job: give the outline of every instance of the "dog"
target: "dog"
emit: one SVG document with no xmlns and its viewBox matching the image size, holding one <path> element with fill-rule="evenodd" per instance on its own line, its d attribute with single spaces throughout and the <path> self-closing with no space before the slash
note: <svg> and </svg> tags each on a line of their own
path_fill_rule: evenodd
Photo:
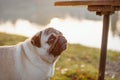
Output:
<svg viewBox="0 0 120 80">
<path fill-rule="evenodd" d="M 29 39 L 25 40 L 25 41 L 13 46 L 1 46 L 0 49 L 0 80 L 49 80 L 54 74 L 54 67 L 56 62 L 60 55 L 67 47 L 67 41 L 66 39 L 61 32 L 53 28 L 47 28 L 39 32 Z"/>
</svg>

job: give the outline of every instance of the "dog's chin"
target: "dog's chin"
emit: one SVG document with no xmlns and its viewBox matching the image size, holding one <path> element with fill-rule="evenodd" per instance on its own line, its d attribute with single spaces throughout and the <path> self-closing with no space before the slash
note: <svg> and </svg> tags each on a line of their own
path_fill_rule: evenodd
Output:
<svg viewBox="0 0 120 80">
<path fill-rule="evenodd" d="M 58 56 L 66 49 L 67 45 L 67 41 L 64 37 L 60 36 L 57 40 L 51 47 L 49 51 L 49 53 L 53 55 L 54 56 Z"/>
</svg>

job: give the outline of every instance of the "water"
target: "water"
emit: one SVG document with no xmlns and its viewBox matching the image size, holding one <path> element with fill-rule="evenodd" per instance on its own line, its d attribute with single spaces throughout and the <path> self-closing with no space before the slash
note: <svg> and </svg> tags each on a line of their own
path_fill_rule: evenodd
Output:
<svg viewBox="0 0 120 80">
<path fill-rule="evenodd" d="M 61 31 L 67 39 L 69 43 L 76 43 L 81 44 L 86 46 L 100 48 L 101 46 L 102 30 L 102 23 L 103 25 L 102 21 L 98 21 L 84 20 L 79 20 L 68 17 L 64 19 L 55 18 L 51 19 L 51 22 L 47 25 L 45 26 L 48 27 L 53 27 Z M 35 33 L 44 28 L 43 26 L 35 24 L 36 23 L 32 23 L 26 20 L 17 20 L 15 24 L 11 24 L 13 23 L 9 21 L 9 22 L 4 23 L 0 24 L 0 30 L 1 32 L 5 32 L 10 33 L 23 35 L 29 37 L 33 36 Z M 113 37 L 112 34 L 112 33 L 109 29 L 108 45 L 108 49 L 116 51 L 120 51 L 120 38 L 117 36 Z"/>
</svg>

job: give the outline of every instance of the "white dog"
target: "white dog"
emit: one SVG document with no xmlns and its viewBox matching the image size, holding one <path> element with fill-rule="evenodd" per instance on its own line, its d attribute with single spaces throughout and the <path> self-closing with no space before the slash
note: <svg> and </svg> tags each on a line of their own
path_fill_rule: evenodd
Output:
<svg viewBox="0 0 120 80">
<path fill-rule="evenodd" d="M 54 72 L 54 66 L 55 62 L 60 54 L 65 50 L 67 45 L 67 41 L 60 31 L 57 30 L 52 28 L 48 28 L 39 32 L 34 36 L 30 39 L 27 39 L 26 41 L 14 46 L 4 47 L 0 47 L 0 80 L 48 80 L 53 76 Z"/>
</svg>

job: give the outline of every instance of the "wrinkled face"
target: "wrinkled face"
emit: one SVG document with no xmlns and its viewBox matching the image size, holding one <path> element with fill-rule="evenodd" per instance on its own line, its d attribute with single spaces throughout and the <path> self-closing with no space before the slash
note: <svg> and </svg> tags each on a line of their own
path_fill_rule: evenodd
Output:
<svg viewBox="0 0 120 80">
<path fill-rule="evenodd" d="M 67 41 L 61 32 L 55 29 L 51 28 L 48 28 L 44 30 L 35 35 L 32 39 L 31 42 L 34 46 L 45 49 L 48 53 L 53 55 L 56 56 L 60 55 L 62 52 L 63 51 L 66 49 L 67 45 Z"/>
</svg>

